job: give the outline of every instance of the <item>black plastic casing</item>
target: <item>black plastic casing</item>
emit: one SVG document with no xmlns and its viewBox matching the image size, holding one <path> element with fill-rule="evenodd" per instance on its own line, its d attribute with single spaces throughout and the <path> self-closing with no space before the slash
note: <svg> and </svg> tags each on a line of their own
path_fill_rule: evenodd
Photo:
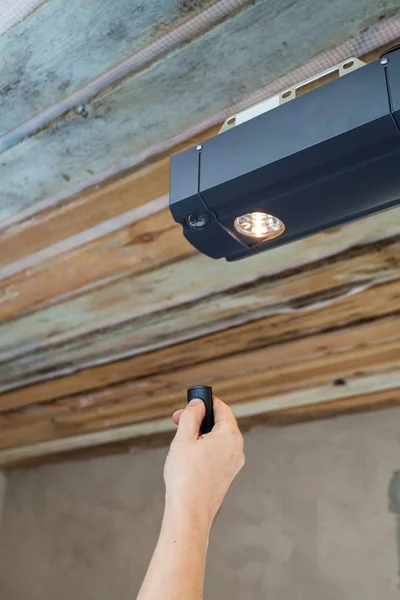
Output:
<svg viewBox="0 0 400 600">
<path fill-rule="evenodd" d="M 188 403 L 193 399 L 197 398 L 202 400 L 204 402 L 206 409 L 206 414 L 201 426 L 200 433 L 205 434 L 211 432 L 214 425 L 213 397 L 212 389 L 210 386 L 198 385 L 192 387 L 188 389 L 187 394 L 187 399 Z"/>
<path fill-rule="evenodd" d="M 200 150 L 191 148 L 171 158 L 170 209 L 175 220 L 183 226 L 183 232 L 188 241 L 201 252 L 213 258 L 225 257 L 229 262 L 284 244 L 320 231 L 400 204 L 400 49 L 387 53 L 388 63 L 383 66 L 379 60 L 356 70 L 204 142 Z M 233 223 L 237 216 L 254 211 L 266 212 L 280 218 L 285 224 L 285 233 L 271 241 L 255 241 L 236 232 Z M 188 216 L 194 213 L 206 215 L 208 222 L 203 229 L 192 229 L 187 223 Z"/>
</svg>

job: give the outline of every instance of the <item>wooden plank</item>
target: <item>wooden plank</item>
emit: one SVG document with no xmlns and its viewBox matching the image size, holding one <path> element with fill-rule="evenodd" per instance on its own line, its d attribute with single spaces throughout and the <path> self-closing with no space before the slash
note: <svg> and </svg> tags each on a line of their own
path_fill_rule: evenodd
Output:
<svg viewBox="0 0 400 600">
<path fill-rule="evenodd" d="M 65 299 L 98 283 L 103 286 L 110 277 L 114 282 L 124 276 L 132 276 L 161 266 L 174 260 L 191 256 L 196 252 L 184 239 L 179 226 L 174 223 L 168 209 L 125 228 L 82 247 L 70 251 L 45 262 L 26 272 L 0 282 L 0 319 L 7 319 L 61 297 Z M 393 209 L 352 224 L 341 230 L 340 237 L 331 230 L 321 238 L 332 244 L 332 253 L 336 250 L 335 243 L 361 244 L 371 239 L 382 239 L 394 235 L 400 231 L 400 209 Z M 282 269 L 290 267 L 289 258 L 293 256 L 290 247 L 269 253 L 275 270 L 279 263 Z M 303 252 L 304 245 L 309 246 L 309 241 L 297 244 L 297 253 Z M 316 246 L 316 254 L 325 251 Z M 318 237 L 309 238 L 317 243 Z M 15 237 L 11 245 L 16 242 Z M 312 260 L 311 256 L 306 260 Z"/>
<path fill-rule="evenodd" d="M 244 432 L 252 428 L 261 426 L 278 427 L 295 424 L 307 421 L 331 418 L 347 415 L 386 409 L 398 406 L 400 397 L 400 387 L 392 389 L 324 402 L 320 402 L 310 405 L 279 410 L 248 417 L 239 417 L 240 428 Z M 26 455 L 7 460 L 7 469 L 19 466 L 26 468 L 36 467 L 45 464 L 51 464 L 65 461 L 86 460 L 91 458 L 131 451 L 137 448 L 149 448 L 169 445 L 174 435 L 174 430 L 135 437 L 128 438 L 119 440 L 96 444 L 74 449 L 69 448 L 59 452 L 55 451 L 50 454 L 40 454 L 40 448 L 35 448 L 33 456 Z"/>
<path fill-rule="evenodd" d="M 68 400 L 60 405 L 46 406 L 36 412 L 33 419 L 26 418 L 24 412 L 4 416 L 1 420 L 1 448 L 15 447 L 25 443 L 33 443 L 65 436 L 72 436 L 85 432 L 113 427 L 136 422 L 147 422 L 167 416 L 182 404 L 182 388 L 187 388 L 193 368 L 177 374 L 178 384 L 168 386 L 168 382 L 150 381 L 140 391 L 140 385 L 134 384 L 121 386 L 117 389 L 90 395 L 90 403 L 84 403 L 85 397 Z M 261 394 L 267 398 L 291 391 L 305 390 L 315 385 L 328 383 L 333 387 L 339 382 L 341 387 L 351 385 L 353 378 L 359 376 L 359 371 L 364 376 L 378 373 L 380 377 L 389 370 L 399 366 L 399 339 L 394 342 L 377 343 L 371 348 L 354 349 L 305 359 L 300 365 L 295 362 L 283 365 L 273 366 L 267 370 L 256 369 L 251 365 L 250 360 L 246 361 L 247 369 L 242 365 L 240 375 L 235 375 L 221 379 L 215 372 L 209 376 L 208 380 L 214 387 L 219 396 L 229 398 L 230 404 L 250 402 Z M 257 360 L 262 360 L 262 350 L 252 354 Z M 233 361 L 227 359 L 223 362 L 230 368 Z M 374 364 L 374 352 L 378 361 Z M 281 385 L 284 377 L 289 378 Z"/>
<path fill-rule="evenodd" d="M 384 340 L 389 338 L 398 330 L 399 316 L 396 315 L 352 327 L 333 329 L 335 323 L 325 324 L 325 332 L 312 334 L 309 327 L 305 327 L 305 337 L 298 339 L 295 331 L 292 338 L 278 330 L 276 335 L 269 335 L 269 328 L 266 321 L 258 321 L 201 339 L 170 347 L 147 354 L 102 366 L 83 370 L 73 375 L 41 383 L 28 388 L 19 389 L 0 395 L 0 411 L 8 411 L 69 396 L 75 396 L 71 399 L 59 401 L 56 410 L 54 404 L 48 404 L 40 409 L 24 413 L 29 422 L 44 413 L 51 415 L 64 411 L 65 406 L 75 408 L 114 400 L 113 392 L 119 393 L 119 383 L 138 379 L 138 390 L 147 391 L 146 378 L 158 375 L 163 380 L 168 379 L 168 374 L 190 367 L 204 369 L 196 374 L 192 372 L 193 379 L 208 381 L 210 374 L 210 366 L 212 360 L 216 365 L 222 357 L 236 355 L 241 359 L 245 348 L 248 352 L 258 348 L 269 348 L 269 353 L 266 357 L 266 364 L 271 365 L 287 364 L 295 357 L 317 356 L 321 353 L 330 353 L 339 351 L 342 347 L 353 348 L 362 343 L 365 335 L 370 344 L 379 339 Z M 103 392 L 94 398 L 95 391 L 102 388 Z M 185 386 L 185 381 L 175 381 L 179 386 Z M 22 416 L 19 412 L 17 419 L 21 420 Z M 103 389 L 112 386 L 108 391 Z"/>
<path fill-rule="evenodd" d="M 327 48 L 332 47 L 353 36 L 366 26 L 378 20 L 382 13 L 381 7 L 371 0 L 361 0 L 356 4 L 343 1 L 321 5 L 317 0 L 302 0 L 294 4 L 289 0 L 283 2 L 257 2 L 214 29 L 125 81 L 107 94 L 96 99 L 91 103 L 87 120 L 72 114 L 45 130 L 3 153 L 0 168 L 2 182 L 1 205 L 1 218 L 5 218 L 50 195 L 58 194 L 86 178 L 88 170 L 98 173 L 116 164 L 123 164 L 127 157 L 140 154 L 155 145 L 172 138 L 193 125 L 210 118 L 236 100 L 242 98 L 316 56 Z M 399 10 L 397 0 L 387 0 L 385 10 L 392 14 Z M 201 85 L 202 94 L 192 94 Z M 140 115 L 140 119 L 132 118 L 132 111 Z M 163 111 L 160 110 L 159 98 L 163 98 Z M 105 145 L 111 151 L 104 152 Z M 287 30 L 292 32 L 288 39 Z"/>
<path fill-rule="evenodd" d="M 46 346 L 50 343 L 63 343 L 75 337 L 85 335 L 100 328 L 105 328 L 140 318 L 184 304 L 191 303 L 212 295 L 282 272 L 334 254 L 336 250 L 357 243 L 351 234 L 358 231 L 361 237 L 364 233 L 363 225 L 368 221 L 362 220 L 332 232 L 326 232 L 271 251 L 267 264 L 264 255 L 254 256 L 252 260 L 230 263 L 222 270 L 219 263 L 200 254 L 137 277 L 129 277 L 85 294 L 81 296 L 0 326 L 0 361 L 9 360 L 15 352 L 19 354 Z M 392 271 L 386 276 L 393 279 L 396 271 L 391 262 Z M 379 281 L 382 275 L 379 271 L 373 281 Z"/>
<path fill-rule="evenodd" d="M 221 321 L 215 313 L 215 306 L 209 306 L 214 317 L 208 325 L 208 332 L 218 332 L 245 323 L 244 330 L 255 331 L 256 339 L 283 340 L 297 337 L 331 327 L 339 327 L 353 322 L 377 318 L 392 314 L 398 309 L 399 280 L 367 289 L 362 286 L 338 291 L 330 297 L 318 294 L 270 307 L 267 294 L 267 307 L 258 307 L 250 314 L 242 312 L 248 310 L 240 301 L 246 298 L 257 303 L 264 300 L 261 295 L 257 300 L 257 293 L 240 295 L 236 306 L 232 298 L 230 308 L 234 315 Z M 190 339 L 200 340 L 205 333 L 204 327 L 200 326 L 202 317 L 199 306 L 194 305 L 173 319 L 171 313 L 140 326 L 136 323 L 121 331 L 99 332 L 94 336 L 77 340 L 66 345 L 49 345 L 42 350 L 28 353 L 3 364 L 0 372 L 2 392 L 18 387 L 76 372 L 90 365 L 109 363 L 117 351 L 126 356 L 141 354 L 146 350 L 137 340 L 139 335 L 147 341 L 154 341 L 149 348 L 155 349 Z M 222 306 L 217 305 L 222 312 L 224 299 L 220 299 Z M 270 315 L 260 322 L 265 314 Z M 238 340 L 239 349 L 243 340 Z"/>
<path fill-rule="evenodd" d="M 84 246 L 61 255 L 21 274 L 0 282 L 0 319 L 5 320 L 61 297 L 65 302 L 67 298 L 99 285 L 104 286 L 111 277 L 114 286 L 117 280 L 127 276 L 131 277 L 162 266 L 176 260 L 191 256 L 196 253 L 183 237 L 180 227 L 173 222 L 168 209 Z M 346 244 L 360 244 L 394 235 L 400 231 L 400 209 L 394 209 L 350 225 L 337 234 L 332 230 L 325 234 L 297 243 L 297 255 L 306 252 L 306 260 L 312 260 L 327 252 L 325 247 L 329 241 L 332 254 Z M 270 252 L 271 264 L 275 272 L 279 267 L 283 270 L 291 267 L 293 259 L 292 246 Z M 257 267 L 264 261 L 263 257 L 257 261 L 251 261 Z M 311 240 L 315 245 L 315 253 L 313 257 L 310 245 Z M 207 259 L 203 264 L 211 264 Z"/>
<path fill-rule="evenodd" d="M 0 38 L 0 55 L 4 63 L 2 74 L 3 85 L 2 96 L 3 109 L 0 116 L 0 134 L 16 126 L 47 106 L 54 103 L 96 77 L 140 48 L 169 31 L 188 17 L 198 13 L 216 0 L 198 0 L 189 3 L 178 0 L 152 0 L 114 3 L 110 0 L 98 0 L 94 3 L 71 0 L 66 4 L 61 0 L 48 0 L 28 18 L 19 23 Z"/>
<path fill-rule="evenodd" d="M 107 222 L 116 217 L 126 215 L 127 211 L 131 211 L 160 198 L 165 198 L 165 207 L 168 203 L 169 175 L 169 158 L 161 158 L 149 164 L 143 165 L 124 177 L 95 188 L 68 199 L 62 203 L 49 206 L 38 214 L 30 217 L 2 232 L 0 236 L 0 268 L 0 279 L 6 278 L 65 252 L 66 247 L 74 249 L 84 244 L 107 234 Z M 218 128 L 213 128 L 200 135 L 191 137 L 183 143 L 177 145 L 174 150 L 178 152 L 209 137 L 217 134 Z M 64 245 L 58 244 L 61 240 L 67 240 Z"/>
<path fill-rule="evenodd" d="M 127 276 L 133 277 L 195 254 L 195 250 L 185 239 L 172 219 L 169 210 L 164 210 L 101 239 L 66 253 L 35 268 L 0 283 L 0 319 L 5 320 L 34 310 L 38 307 L 55 301 L 73 297 L 98 286 L 110 285 Z"/>
<path fill-rule="evenodd" d="M 343 327 L 349 324 L 378 319 L 382 316 L 393 314 L 398 310 L 399 281 L 373 288 L 361 294 L 343 296 L 330 302 L 314 301 L 280 313 L 263 319 L 248 320 L 243 326 L 221 331 L 212 335 L 191 341 L 115 363 L 84 370 L 80 373 L 38 385 L 28 390 L 24 388 L 0 395 L 0 406 L 2 410 L 8 410 L 25 405 L 64 396 L 86 390 L 92 390 L 125 381 L 148 376 L 156 370 L 161 373 L 172 372 L 184 365 L 192 365 L 250 349 L 276 345 L 321 331 Z M 51 378 L 61 374 L 56 369 L 61 365 L 57 360 L 57 349 L 53 348 L 44 352 L 42 357 L 38 352 L 4 365 L 1 371 L 1 378 L 4 390 L 39 381 L 49 372 Z M 63 360 L 76 360 L 77 370 L 82 370 L 87 356 L 87 348 L 78 349 L 74 346 Z M 30 379 L 31 374 L 37 375 Z M 229 323 L 223 323 L 228 328 Z"/>
<path fill-rule="evenodd" d="M 107 185 L 101 188 L 72 199 L 61 206 L 45 211 L 39 216 L 21 225 L 17 225 L 2 233 L 0 240 L 0 266 L 8 265 L 44 248 L 50 248 L 61 239 L 65 239 L 91 228 L 113 217 L 124 213 L 162 196 L 168 190 L 169 174 L 169 160 L 165 159 L 155 164 L 145 167 L 121 180 Z M 49 257 L 55 256 L 49 253 Z"/>
<path fill-rule="evenodd" d="M 360 348 L 371 347 L 383 342 L 395 342 L 399 340 L 400 316 L 393 316 L 358 325 L 332 330 L 281 343 L 276 340 L 269 344 L 258 347 L 254 338 L 251 345 L 248 335 L 245 339 L 246 345 L 257 349 L 244 351 L 238 347 L 231 348 L 220 343 L 215 354 L 193 355 L 196 348 L 191 348 L 193 341 L 179 349 L 183 357 L 186 348 L 186 359 L 168 369 L 162 355 L 165 351 L 158 352 L 150 356 L 139 356 L 131 362 L 131 371 L 125 375 L 127 382 L 121 383 L 118 379 L 110 386 L 102 371 L 98 369 L 97 379 L 93 374 L 93 381 L 86 394 L 84 389 L 68 388 L 58 380 L 51 383 L 58 386 L 56 392 L 47 397 L 39 396 L 43 384 L 29 388 L 25 388 L 22 393 L 13 393 L 2 395 L 0 402 L 0 427 L 25 424 L 51 417 L 52 418 L 87 407 L 113 403 L 123 399 L 152 394 L 166 388 L 173 389 L 178 393 L 194 381 L 222 381 L 230 377 L 263 370 L 266 364 L 271 370 L 334 354 L 340 353 L 343 349 L 356 351 Z M 215 344 L 215 340 L 206 338 L 198 345 L 201 349 L 207 345 Z M 54 402 L 60 395 L 60 390 L 65 397 L 70 390 L 70 396 Z M 38 403 L 47 401 L 45 405 L 38 406 Z M 117 362 L 115 370 L 122 366 Z M 240 336 L 241 328 L 235 332 Z M 17 410 L 22 407 L 28 407 L 24 410 Z"/>
<path fill-rule="evenodd" d="M 0 448 L 11 447 L 26 443 L 35 443 L 59 437 L 74 435 L 86 431 L 168 416 L 182 401 L 182 390 L 190 386 L 193 381 L 207 380 L 220 396 L 228 398 L 231 403 L 250 401 L 262 394 L 266 397 L 329 382 L 334 385 L 348 386 L 348 380 L 362 371 L 363 375 L 390 370 L 400 365 L 400 327 L 397 336 L 393 333 L 400 322 L 398 318 L 351 328 L 344 331 L 327 333 L 273 347 L 268 347 L 180 369 L 160 376 L 157 372 L 145 380 L 141 379 L 96 392 L 76 396 L 29 410 L 8 413 L 0 417 Z M 26 398 L 31 395 L 26 389 Z"/>
<path fill-rule="evenodd" d="M 349 398 L 349 411 L 364 409 L 363 405 L 365 401 L 365 408 L 379 408 L 381 399 L 382 407 L 399 403 L 399 390 L 398 386 L 400 371 L 391 372 L 386 372 L 381 375 L 356 376 L 347 386 L 333 386 L 329 384 L 283 394 L 270 398 L 262 398 L 249 402 L 233 404 L 232 407 L 239 420 L 248 421 L 250 417 L 253 423 L 259 419 L 261 423 L 268 413 L 275 413 L 279 423 L 279 411 L 295 408 L 310 406 L 315 418 L 315 405 L 338 400 L 343 400 L 340 409 L 342 413 L 346 412 L 345 398 Z M 65 453 L 80 449 L 129 440 L 137 440 L 131 445 L 138 444 L 142 446 L 147 446 L 146 439 L 161 436 L 165 441 L 165 434 L 171 433 L 176 429 L 170 418 L 163 418 L 152 421 L 146 421 L 87 434 L 83 434 L 15 448 L 0 451 L 0 468 L 10 468 L 24 463 L 38 457 L 43 457 L 59 453 Z M 305 409 L 300 419 L 304 419 Z M 371 394 L 376 394 L 372 400 Z"/>
<path fill-rule="evenodd" d="M 340 416 L 364 412 L 380 410 L 397 406 L 400 404 L 400 387 L 386 390 L 381 390 L 360 396 L 347 397 L 325 402 L 317 402 L 313 405 L 297 406 L 252 417 L 243 417 L 239 419 L 242 430 L 250 427 L 259 426 L 285 426 L 313 420 L 328 419 Z"/>
<path fill-rule="evenodd" d="M 231 288 L 215 296 L 211 295 L 196 303 L 191 302 L 181 307 L 146 316 L 124 325 L 123 334 L 115 328 L 103 330 L 97 320 L 97 335 L 79 337 L 66 346 L 63 341 L 57 348 L 57 335 L 51 340 L 46 340 L 32 348 L 15 348 L 12 359 L 7 360 L 7 352 L 3 353 L 3 363 L 0 373 L 3 392 L 12 383 L 21 385 L 31 373 L 51 371 L 54 377 L 56 368 L 69 363 L 81 367 L 94 363 L 102 357 L 109 363 L 115 353 L 126 350 L 128 355 L 139 354 L 156 347 L 160 347 L 258 319 L 267 315 L 285 325 L 301 320 L 303 313 L 317 308 L 315 318 L 318 323 L 318 308 L 329 306 L 338 318 L 342 306 L 346 309 L 348 305 L 345 301 L 361 295 L 363 299 L 355 298 L 355 304 L 364 315 L 367 305 L 372 318 L 396 305 L 399 281 L 373 289 L 380 282 L 393 279 L 398 275 L 397 269 L 378 260 L 381 254 L 377 253 L 375 264 L 372 255 L 351 261 L 355 272 L 346 273 L 346 266 L 339 262 L 333 270 L 318 269 L 313 273 L 298 273 L 287 279 L 276 280 L 267 278 L 256 287 L 245 285 L 234 293 Z M 39 327 L 49 325 L 44 314 L 48 311 L 43 311 L 33 320 L 28 316 L 0 327 L 2 335 L 8 329 L 10 340 L 14 341 L 17 336 L 30 336 L 36 322 Z M 67 306 L 60 305 L 58 313 L 69 318 Z M 348 280 L 337 283 L 337 277 Z M 344 313 L 342 318 L 352 318 Z M 381 304 L 384 296 L 387 304 Z M 366 259 L 369 266 L 365 271 Z M 377 269 L 372 275 L 370 269 Z"/>
</svg>

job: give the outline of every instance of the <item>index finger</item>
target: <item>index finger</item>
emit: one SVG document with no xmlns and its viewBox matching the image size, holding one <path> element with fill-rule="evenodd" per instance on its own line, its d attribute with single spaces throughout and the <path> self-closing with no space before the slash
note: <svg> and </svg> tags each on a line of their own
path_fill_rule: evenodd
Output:
<svg viewBox="0 0 400 600">
<path fill-rule="evenodd" d="M 225 403 L 217 397 L 213 396 L 213 402 L 214 416 L 215 426 L 222 426 L 226 424 L 234 427 L 238 428 L 237 420 L 236 419 L 231 408 Z"/>
</svg>

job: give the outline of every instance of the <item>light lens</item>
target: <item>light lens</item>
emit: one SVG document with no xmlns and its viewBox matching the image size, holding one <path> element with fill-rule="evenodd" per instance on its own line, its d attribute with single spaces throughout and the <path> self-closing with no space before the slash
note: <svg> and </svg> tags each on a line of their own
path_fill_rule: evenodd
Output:
<svg viewBox="0 0 400 600">
<path fill-rule="evenodd" d="M 237 231 L 242 234 L 253 238 L 264 239 L 272 239 L 282 234 L 285 229 L 284 223 L 278 218 L 269 214 L 261 212 L 254 212 L 242 215 L 236 218 L 234 222 L 234 225 Z"/>
</svg>

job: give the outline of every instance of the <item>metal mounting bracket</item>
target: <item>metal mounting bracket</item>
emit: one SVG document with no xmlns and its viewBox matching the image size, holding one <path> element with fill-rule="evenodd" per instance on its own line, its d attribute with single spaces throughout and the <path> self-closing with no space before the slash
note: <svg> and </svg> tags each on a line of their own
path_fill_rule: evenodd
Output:
<svg viewBox="0 0 400 600">
<path fill-rule="evenodd" d="M 219 132 L 221 133 L 243 123 L 275 108 L 282 104 L 294 99 L 307 91 L 305 88 L 322 79 L 331 80 L 335 74 L 340 77 L 349 73 L 361 67 L 365 66 L 366 63 L 355 57 L 351 57 L 340 63 L 335 65 L 312 77 L 305 80 L 290 88 L 288 88 L 280 93 L 257 104 L 236 114 L 232 115 L 226 119 Z"/>
</svg>

